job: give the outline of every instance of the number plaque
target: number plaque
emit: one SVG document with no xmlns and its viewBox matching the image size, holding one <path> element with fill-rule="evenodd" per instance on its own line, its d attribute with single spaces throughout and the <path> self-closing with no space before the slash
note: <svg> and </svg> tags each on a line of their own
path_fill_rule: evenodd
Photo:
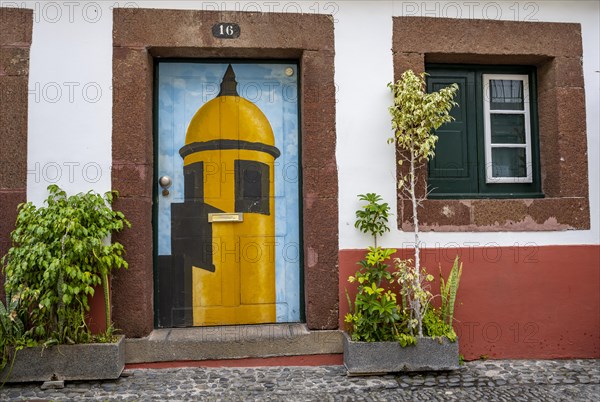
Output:
<svg viewBox="0 0 600 402">
<path fill-rule="evenodd" d="M 241 35 L 241 30 L 239 25 L 235 23 L 216 23 L 212 28 L 212 33 L 214 37 L 224 39 L 232 39 L 237 38 Z"/>
</svg>

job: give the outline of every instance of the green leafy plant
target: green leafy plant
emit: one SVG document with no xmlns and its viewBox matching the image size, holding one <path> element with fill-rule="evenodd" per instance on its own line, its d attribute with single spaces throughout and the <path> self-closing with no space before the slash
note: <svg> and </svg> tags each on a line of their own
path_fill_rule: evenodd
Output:
<svg viewBox="0 0 600 402">
<path fill-rule="evenodd" d="M 14 297 L 6 296 L 6 307 L 0 299 L 0 352 L 2 356 L 0 363 L 0 371 L 7 365 L 12 354 L 11 368 L 18 349 L 22 348 L 22 338 L 25 331 L 24 325 L 18 313 L 20 300 L 18 296 Z M 4 384 L 5 379 L 0 379 L 0 387 Z"/>
<path fill-rule="evenodd" d="M 414 344 L 420 337 L 447 338 L 454 342 L 457 338 L 452 326 L 454 306 L 462 269 L 457 257 L 448 279 L 441 278 L 441 307 L 435 307 L 432 303 L 435 297 L 430 290 L 434 277 L 421 266 L 418 209 L 427 194 L 417 194 L 418 175 L 422 168 L 433 156 L 438 137 L 433 131 L 452 119 L 449 112 L 456 104 L 453 99 L 458 88 L 455 84 L 433 93 L 426 93 L 425 74 L 417 75 L 409 70 L 403 74 L 400 81 L 388 84 L 394 95 L 394 103 L 389 109 L 395 134 L 388 142 L 395 144 L 400 152 L 401 177 L 398 184 L 401 195 L 412 202 L 415 248 L 414 259 L 394 258 L 392 267 L 387 264 L 396 250 L 377 247 L 377 239 L 388 230 L 389 207 L 379 195 L 370 193 L 358 197 L 367 204 L 356 212 L 355 228 L 372 236 L 374 245 L 368 248 L 365 258 L 358 263 L 360 267 L 355 275 L 349 277 L 349 282 L 358 284 L 354 305 L 346 291 L 350 311 L 344 318 L 353 341 L 383 341 L 396 340 L 403 346 Z"/>
<path fill-rule="evenodd" d="M 430 290 L 430 284 L 434 278 L 421 267 L 422 285 L 417 289 L 414 284 L 414 268 L 411 260 L 394 259 L 394 265 L 390 267 L 389 261 L 396 250 L 374 246 L 367 247 L 365 258 L 358 262 L 359 268 L 354 275 L 348 278 L 348 282 L 358 284 L 354 304 L 346 291 L 350 311 L 344 318 L 352 340 L 369 342 L 386 341 L 397 341 L 403 346 L 415 344 L 419 335 L 416 331 L 417 323 L 414 312 L 415 299 L 418 299 L 422 316 L 423 336 L 438 338 L 445 337 L 452 341 L 456 341 L 456 335 L 452 327 L 452 318 L 447 315 L 452 309 L 448 305 L 455 300 L 460 272 L 454 268 L 444 286 L 448 302 L 440 308 L 434 307 L 431 302 L 434 298 Z M 378 195 L 370 193 L 365 195 L 359 195 L 360 200 L 367 203 L 356 212 L 356 228 L 371 235 L 375 244 L 378 236 L 388 231 L 389 205 Z"/>
<path fill-rule="evenodd" d="M 131 225 L 121 212 L 110 209 L 115 193 L 111 192 L 101 195 L 91 192 L 69 196 L 56 185 L 50 185 L 46 206 L 38 207 L 31 203 L 20 204 L 15 229 L 11 234 L 12 246 L 1 261 L 6 278 L 5 289 L 8 295 L 18 295 L 18 306 L 10 304 L 11 316 L 19 315 L 22 319 L 22 331 L 16 333 L 13 328 L 13 340 L 6 343 L 16 346 L 16 339 L 26 340 L 30 344 L 52 345 L 90 342 L 94 339 L 86 324 L 86 315 L 89 310 L 89 298 L 93 296 L 95 287 L 102 284 L 105 295 L 105 306 L 107 332 L 111 334 L 113 329 L 112 324 L 108 284 L 109 274 L 112 269 L 129 266 L 123 257 L 124 249 L 120 243 L 109 241 L 111 234 Z"/>
<path fill-rule="evenodd" d="M 402 74 L 401 79 L 394 83 L 387 84 L 394 96 L 393 104 L 389 109 L 394 136 L 388 141 L 395 144 L 400 152 L 401 158 L 398 164 L 408 163 L 408 172 L 402 171 L 402 175 L 397 186 L 404 197 L 412 202 L 415 249 L 414 265 L 410 260 L 406 261 L 396 260 L 395 263 L 399 273 L 398 279 L 401 286 L 408 286 L 406 293 L 406 301 L 410 309 L 410 329 L 415 329 L 418 336 L 423 337 L 423 318 L 428 306 L 430 296 L 425 289 L 426 283 L 431 281 L 427 275 L 423 275 L 420 262 L 420 249 L 418 208 L 427 194 L 417 195 L 418 169 L 435 155 L 435 147 L 438 137 L 433 132 L 443 124 L 453 120 L 450 111 L 457 103 L 453 100 L 458 88 L 457 84 L 453 84 L 436 92 L 426 93 L 425 72 L 417 76 L 411 69 Z"/>
<path fill-rule="evenodd" d="M 360 194 L 358 200 L 368 202 L 362 208 L 356 211 L 356 217 L 355 228 L 359 229 L 361 232 L 369 234 L 373 237 L 374 245 L 377 248 L 377 238 L 382 236 L 385 232 L 389 232 L 389 227 L 387 226 L 389 215 L 389 204 L 382 202 L 382 197 L 374 193 Z"/>
<path fill-rule="evenodd" d="M 353 312 L 346 315 L 345 320 L 349 328 L 353 341 L 382 341 L 397 340 L 399 332 L 398 324 L 401 320 L 396 298 L 396 293 L 384 288 L 383 285 L 393 283 L 393 278 L 388 269 L 391 255 L 397 251 L 393 249 L 385 249 L 377 246 L 377 237 L 388 231 L 389 204 L 382 202 L 382 198 L 378 194 L 369 193 L 359 196 L 359 200 L 367 202 L 362 208 L 356 211 L 356 218 L 355 227 L 364 233 L 370 234 L 373 239 L 374 246 L 368 248 L 365 258 L 358 263 L 360 267 L 354 276 L 349 277 L 349 282 L 358 284 L 357 292 L 354 303 L 354 308 L 347 293 L 347 297 L 350 308 Z"/>
<path fill-rule="evenodd" d="M 22 321 L 18 314 L 19 300 L 19 296 L 11 297 L 7 295 L 6 300 L 6 307 L 2 301 L 0 301 L 0 347 L 4 348 L 18 339 L 20 339 L 25 331 L 23 322 Z M 7 363 L 4 360 L 3 363 Z"/>
<path fill-rule="evenodd" d="M 421 267 L 419 286 L 417 286 L 415 281 L 416 273 L 411 259 L 402 259 L 396 258 L 394 261 L 395 270 L 393 274 L 397 283 L 400 287 L 401 301 L 401 306 L 403 313 L 407 318 L 407 325 L 408 331 L 411 336 L 424 336 L 423 333 L 415 333 L 419 323 L 418 317 L 423 318 L 430 307 L 433 296 L 429 289 L 430 287 L 429 283 L 433 280 L 433 276 L 426 273 L 425 269 Z"/>
<path fill-rule="evenodd" d="M 456 296 L 462 273 L 462 262 L 459 266 L 459 257 L 457 256 L 454 261 L 454 263 L 447 280 L 444 280 L 440 269 L 440 282 L 441 306 L 442 320 L 452 326 Z"/>
</svg>

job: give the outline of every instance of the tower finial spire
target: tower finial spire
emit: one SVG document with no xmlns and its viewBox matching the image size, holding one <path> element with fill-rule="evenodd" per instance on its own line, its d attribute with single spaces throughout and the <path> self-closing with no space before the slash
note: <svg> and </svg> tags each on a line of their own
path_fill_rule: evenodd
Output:
<svg viewBox="0 0 600 402">
<path fill-rule="evenodd" d="M 217 96 L 239 96 L 237 89 L 237 82 L 235 78 L 235 73 L 230 63 L 224 75 L 221 83 L 221 87 L 220 92 Z"/>
</svg>

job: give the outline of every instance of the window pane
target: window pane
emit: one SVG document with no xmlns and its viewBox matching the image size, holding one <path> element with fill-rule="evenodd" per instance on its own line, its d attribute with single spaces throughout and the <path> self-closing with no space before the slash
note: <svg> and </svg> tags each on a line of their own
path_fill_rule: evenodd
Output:
<svg viewBox="0 0 600 402">
<path fill-rule="evenodd" d="M 185 200 L 188 201 L 194 200 L 203 201 L 204 195 L 204 185 L 203 181 L 204 175 L 203 162 L 196 162 L 184 166 L 184 192 Z"/>
<path fill-rule="evenodd" d="M 244 193 L 244 198 L 248 199 L 257 200 L 261 198 L 262 192 L 261 186 L 262 182 L 261 177 L 261 172 L 257 171 L 247 170 L 244 173 L 243 181 Z"/>
<path fill-rule="evenodd" d="M 494 114 L 492 113 L 490 117 L 491 119 L 491 129 L 492 143 L 497 144 L 526 144 L 525 129 L 525 116 L 522 114 Z"/>
<path fill-rule="evenodd" d="M 490 80 L 490 106 L 491 110 L 523 110 L 524 106 L 523 97 L 523 82 L 520 80 Z"/>
<path fill-rule="evenodd" d="M 527 165 L 525 148 L 492 148 L 492 173 L 493 177 L 526 177 L 527 175 L 526 163 Z"/>
<path fill-rule="evenodd" d="M 236 212 L 269 214 L 269 193 L 270 189 L 269 180 L 269 166 L 263 163 L 247 160 L 235 160 L 235 170 L 236 184 L 235 191 L 236 195 L 235 206 Z"/>
</svg>

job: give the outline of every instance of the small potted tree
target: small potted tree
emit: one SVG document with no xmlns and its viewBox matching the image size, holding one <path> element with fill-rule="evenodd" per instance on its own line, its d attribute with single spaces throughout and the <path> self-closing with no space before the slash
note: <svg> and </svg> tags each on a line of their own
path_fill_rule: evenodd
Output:
<svg viewBox="0 0 600 402">
<path fill-rule="evenodd" d="M 0 301 L 0 344 L 2 355 L 0 363 L 0 383 L 7 380 L 11 382 L 59 380 L 82 380 L 118 378 L 124 366 L 124 337 L 115 335 L 111 319 L 109 275 L 113 268 L 127 267 L 123 246 L 117 242 L 110 243 L 110 235 L 130 225 L 121 212 L 111 210 L 114 192 L 108 192 L 104 196 L 91 192 L 69 196 L 56 185 L 50 185 L 45 207 L 37 207 L 31 203 L 20 204 L 15 229 L 11 234 L 12 246 L 1 261 L 5 277 L 6 307 Z M 100 286 L 104 292 L 106 332 L 93 335 L 88 326 L 89 300 Z"/>
<path fill-rule="evenodd" d="M 397 83 L 389 85 L 394 95 L 394 104 L 390 109 L 395 136 L 389 141 L 396 144 L 402 158 L 399 164 L 408 163 L 408 173 L 401 176 L 398 186 L 403 196 L 412 201 L 415 247 L 414 259 L 393 259 L 393 269 L 388 264 L 396 250 L 377 247 L 377 238 L 388 230 L 389 207 L 376 193 L 358 196 L 368 203 L 356 212 L 356 228 L 373 236 L 374 245 L 368 249 L 365 259 L 359 263 L 360 268 L 348 281 L 358 283 L 354 304 L 348 296 L 350 312 L 345 319 L 349 333 L 344 336 L 344 362 L 349 374 L 369 374 L 401 371 L 446 370 L 457 368 L 459 363 L 457 338 L 452 326 L 454 305 L 462 268 L 457 258 L 447 279 L 440 277 L 440 291 L 441 307 L 435 307 L 432 302 L 435 298 L 429 289 L 434 277 L 420 265 L 420 253 L 418 208 L 425 195 L 418 196 L 417 189 L 419 167 L 433 157 L 437 138 L 433 131 L 446 122 L 451 121 L 450 110 L 455 104 L 453 98 L 457 89 L 456 85 L 428 94 L 425 90 L 425 76 L 406 71 Z"/>
</svg>

